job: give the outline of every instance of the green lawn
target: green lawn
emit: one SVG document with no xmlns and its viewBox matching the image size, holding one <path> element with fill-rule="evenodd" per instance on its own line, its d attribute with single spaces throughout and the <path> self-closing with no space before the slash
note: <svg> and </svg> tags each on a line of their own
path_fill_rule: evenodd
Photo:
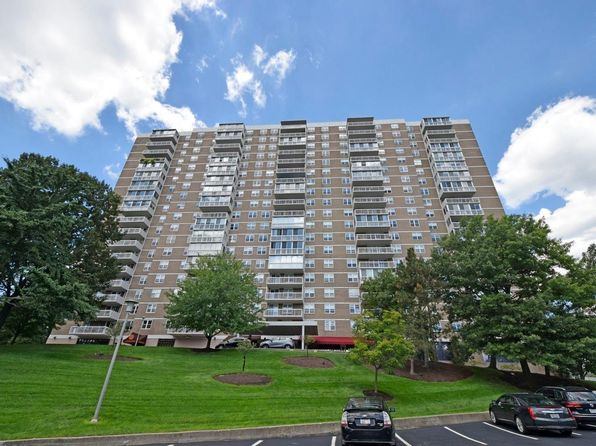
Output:
<svg viewBox="0 0 596 446">
<path fill-rule="evenodd" d="M 231 428 L 251 426 L 336 421 L 348 396 L 361 395 L 362 390 L 372 388 L 374 375 L 369 369 L 349 363 L 341 353 L 317 353 L 335 362 L 337 367 L 330 369 L 304 369 L 285 364 L 281 360 L 284 356 L 304 354 L 299 352 L 261 350 L 250 353 L 247 362 L 247 372 L 270 374 L 273 383 L 265 386 L 236 386 L 219 383 L 212 378 L 213 374 L 236 372 L 241 368 L 241 354 L 235 351 L 224 351 L 211 354 L 198 354 L 185 349 L 161 348 L 121 348 L 121 354 L 141 357 L 141 361 L 117 363 L 98 424 L 93 426 L 90 422 L 109 362 L 89 360 L 83 358 L 98 351 L 111 352 L 108 346 L 21 346 L 0 346 L 0 440 L 23 438 Z M 489 370 L 475 369 L 473 377 L 454 383 L 423 383 L 384 374 L 380 375 L 380 389 L 393 395 L 398 417 L 477 411 L 485 410 L 490 400 L 513 388 L 499 380 Z"/>
</svg>

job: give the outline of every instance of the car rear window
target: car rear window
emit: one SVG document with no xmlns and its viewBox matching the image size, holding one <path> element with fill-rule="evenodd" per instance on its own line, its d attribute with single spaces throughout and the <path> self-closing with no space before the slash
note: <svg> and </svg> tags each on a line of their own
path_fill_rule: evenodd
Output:
<svg viewBox="0 0 596 446">
<path fill-rule="evenodd" d="M 592 392 L 586 391 L 582 391 L 584 392 L 568 392 L 567 395 L 569 400 L 572 401 L 596 401 L 596 394 L 595 396 Z"/>
<path fill-rule="evenodd" d="M 383 405 L 382 401 L 378 400 L 366 399 L 353 399 L 348 401 L 346 408 L 347 411 L 354 410 L 379 410 L 379 411 L 383 410 Z"/>
<path fill-rule="evenodd" d="M 517 397 L 521 400 L 527 403 L 528 405 L 533 406 L 548 406 L 559 405 L 547 397 L 541 396 L 537 396 L 531 395 L 533 396 L 529 396 Z"/>
</svg>

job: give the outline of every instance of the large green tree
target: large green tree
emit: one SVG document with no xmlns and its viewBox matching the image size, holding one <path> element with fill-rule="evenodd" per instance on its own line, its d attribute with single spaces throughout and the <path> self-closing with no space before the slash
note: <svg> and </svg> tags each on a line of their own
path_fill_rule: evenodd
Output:
<svg viewBox="0 0 596 446">
<path fill-rule="evenodd" d="M 395 270 L 385 270 L 375 278 L 364 282 L 363 287 L 364 294 L 363 303 L 364 307 L 370 310 L 396 310 L 401 314 L 404 320 L 406 337 L 412 342 L 418 352 L 422 353 L 426 367 L 434 350 L 436 338 L 436 329 L 441 317 L 440 307 L 442 295 L 442 284 L 435 273 L 431 262 L 425 259 L 417 257 L 414 251 L 411 247 L 407 252 L 405 261 L 398 265 Z M 410 372 L 414 374 L 414 358 L 412 357 L 410 364 Z"/>
<path fill-rule="evenodd" d="M 463 323 L 459 335 L 469 348 L 485 351 L 493 357 L 500 355 L 518 359 L 525 374 L 530 374 L 528 361 L 543 365 L 549 346 L 545 339 L 553 338 L 561 331 L 561 326 L 554 332 L 555 323 L 562 323 L 561 319 L 555 319 L 557 308 L 564 308 L 561 300 L 573 300 L 572 283 L 559 281 L 560 286 L 566 286 L 554 294 L 552 288 L 562 276 L 561 272 L 573 269 L 575 262 L 569 254 L 569 246 L 552 237 L 546 222 L 527 216 L 512 215 L 496 219 L 490 216 L 484 220 L 480 217 L 463 220 L 459 231 L 441 240 L 439 249 L 435 251 L 433 259 L 450 291 L 446 296 L 447 306 L 451 321 Z M 567 315 L 571 315 L 571 310 L 565 310 Z"/>
<path fill-rule="evenodd" d="M 220 333 L 234 333 L 250 331 L 259 328 L 259 318 L 261 298 L 258 294 L 254 275 L 243 265 L 241 261 L 234 258 L 229 254 L 224 253 L 220 255 L 200 257 L 190 270 L 187 277 L 183 282 L 178 293 L 170 293 L 170 303 L 167 308 L 167 315 L 170 327 L 177 329 L 185 329 L 193 331 L 202 331 L 207 339 L 207 349 L 210 349 L 213 337 Z"/>
<path fill-rule="evenodd" d="M 120 200 L 108 185 L 70 165 L 60 164 L 57 159 L 36 154 L 22 154 L 17 160 L 5 159 L 6 167 L 0 169 L 0 329 L 9 330 L 13 339 L 20 335 L 46 335 L 58 324 L 63 323 L 65 319 L 84 320 L 93 316 L 97 308 L 94 294 L 116 276 L 118 269 L 116 261 L 110 256 L 109 243 L 120 238 L 116 217 Z"/>
<path fill-rule="evenodd" d="M 415 350 L 411 342 L 405 338 L 405 324 L 399 312 L 390 310 L 374 313 L 365 311 L 362 317 L 358 319 L 354 330 L 355 336 L 355 346 L 349 354 L 348 358 L 357 363 L 372 366 L 375 372 L 374 391 L 378 393 L 378 372 L 382 369 L 393 369 L 404 366 L 406 360 L 411 357 Z"/>
</svg>

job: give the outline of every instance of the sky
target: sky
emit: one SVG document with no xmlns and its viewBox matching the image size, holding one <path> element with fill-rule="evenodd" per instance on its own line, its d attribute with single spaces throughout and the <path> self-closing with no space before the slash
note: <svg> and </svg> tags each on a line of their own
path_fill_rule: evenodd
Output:
<svg viewBox="0 0 596 446">
<path fill-rule="evenodd" d="M 380 119 L 401 118 L 411 121 L 436 115 L 470 119 L 507 213 L 531 213 L 546 220 L 556 237 L 573 242 L 572 252 L 577 255 L 596 240 L 596 0 L 499 0 L 352 1 L 309 0 L 85 0 L 7 0 L 0 18 L 0 130 L 3 136 L 0 156 L 12 159 L 27 151 L 53 156 L 114 185 L 135 136 L 163 126 L 183 130 L 238 120 L 249 124 L 270 124 L 289 119 L 306 119 L 311 122 L 342 121 L 351 116 L 374 116 Z"/>
</svg>

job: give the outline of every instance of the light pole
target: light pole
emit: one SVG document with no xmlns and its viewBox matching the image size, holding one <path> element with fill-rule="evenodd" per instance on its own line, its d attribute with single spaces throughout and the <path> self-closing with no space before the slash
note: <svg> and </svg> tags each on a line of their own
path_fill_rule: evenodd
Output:
<svg viewBox="0 0 596 446">
<path fill-rule="evenodd" d="M 141 318 L 141 322 L 140 323 L 139 328 L 135 341 L 134 346 L 136 347 L 138 343 L 140 335 L 140 332 L 142 328 L 143 323 L 145 318 Z"/>
<path fill-rule="evenodd" d="M 120 345 L 121 345 L 123 336 L 128 320 L 128 314 L 129 316 L 128 308 L 125 308 L 125 317 L 124 322 L 121 329 L 120 334 L 116 341 L 116 346 L 113 353 L 107 373 L 104 382 L 100 395 L 99 399 L 96 406 L 95 412 L 90 422 L 94 424 L 98 422 L 99 415 L 103 401 L 105 397 L 113 368 L 116 360 Z"/>
</svg>

